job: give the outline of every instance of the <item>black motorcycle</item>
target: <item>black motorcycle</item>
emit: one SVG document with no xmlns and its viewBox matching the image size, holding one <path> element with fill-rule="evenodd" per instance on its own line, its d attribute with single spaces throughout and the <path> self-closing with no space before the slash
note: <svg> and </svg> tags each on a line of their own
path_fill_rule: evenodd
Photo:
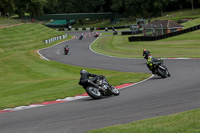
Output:
<svg viewBox="0 0 200 133">
<path fill-rule="evenodd" d="M 113 86 L 109 84 L 107 80 L 104 76 L 99 76 L 101 77 L 97 80 L 97 84 L 92 83 L 94 82 L 89 81 L 89 85 L 86 87 L 86 91 L 88 95 L 94 99 L 100 99 L 104 96 L 113 96 L 111 95 L 118 96 L 120 94 L 119 90 Z"/>
<path fill-rule="evenodd" d="M 158 61 L 153 63 L 153 68 L 151 70 L 153 74 L 158 74 L 156 75 L 163 77 L 161 78 L 166 78 L 171 76 L 168 70 L 168 69 L 164 63 L 162 59 L 158 60 Z"/>
<path fill-rule="evenodd" d="M 101 34 L 97 33 L 94 35 L 94 38 L 100 37 L 98 36 Z"/>
<path fill-rule="evenodd" d="M 82 40 L 84 36 L 82 34 L 79 38 L 79 40 Z"/>
<path fill-rule="evenodd" d="M 113 33 L 113 35 L 117 35 L 119 33 L 115 30 Z"/>
</svg>

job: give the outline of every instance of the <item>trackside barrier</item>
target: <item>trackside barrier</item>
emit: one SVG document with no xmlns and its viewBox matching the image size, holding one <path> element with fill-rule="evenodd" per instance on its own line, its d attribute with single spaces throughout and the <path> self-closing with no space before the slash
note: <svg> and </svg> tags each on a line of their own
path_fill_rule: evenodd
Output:
<svg viewBox="0 0 200 133">
<path fill-rule="evenodd" d="M 189 28 L 174 32 L 158 36 L 136 36 L 128 37 L 129 41 L 129 42 L 136 41 L 153 41 L 163 39 L 170 37 L 171 37 L 187 33 L 193 31 L 198 30 L 200 29 L 200 25 L 197 25 Z"/>
<path fill-rule="evenodd" d="M 57 40 L 61 40 L 65 38 L 67 38 L 67 34 L 65 35 L 63 35 L 51 38 L 43 41 L 46 42 L 44 43 L 48 44 Z"/>
<path fill-rule="evenodd" d="M 138 31 L 123 31 L 122 30 L 121 35 L 131 35 L 140 34 L 144 31 L 140 30 Z"/>
</svg>

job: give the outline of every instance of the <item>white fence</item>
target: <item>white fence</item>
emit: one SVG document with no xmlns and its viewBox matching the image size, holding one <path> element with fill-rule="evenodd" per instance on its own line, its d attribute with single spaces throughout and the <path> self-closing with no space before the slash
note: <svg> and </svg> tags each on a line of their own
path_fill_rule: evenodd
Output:
<svg viewBox="0 0 200 133">
<path fill-rule="evenodd" d="M 65 38 L 67 38 L 67 34 L 65 35 L 63 35 L 51 38 L 43 41 L 46 42 L 44 43 L 48 44 L 57 40 L 61 40 Z"/>
</svg>

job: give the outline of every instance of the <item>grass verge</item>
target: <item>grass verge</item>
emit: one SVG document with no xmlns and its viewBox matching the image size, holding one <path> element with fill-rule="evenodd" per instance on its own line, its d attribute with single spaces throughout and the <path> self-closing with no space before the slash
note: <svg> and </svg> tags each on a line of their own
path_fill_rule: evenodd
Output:
<svg viewBox="0 0 200 133">
<path fill-rule="evenodd" d="M 142 120 L 128 124 L 120 125 L 113 126 L 101 129 L 90 131 L 86 133 L 196 133 L 200 132 L 200 124 L 199 126 L 200 120 L 200 111 L 198 108 L 197 110 L 193 110 L 185 112 L 167 116 L 162 116 L 160 117 L 143 120 Z"/>
</svg>

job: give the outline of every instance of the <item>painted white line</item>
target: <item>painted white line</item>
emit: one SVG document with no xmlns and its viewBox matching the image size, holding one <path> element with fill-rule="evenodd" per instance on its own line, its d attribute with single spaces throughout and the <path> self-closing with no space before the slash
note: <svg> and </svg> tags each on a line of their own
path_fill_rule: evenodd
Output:
<svg viewBox="0 0 200 133">
<path fill-rule="evenodd" d="M 45 60 L 49 61 L 49 59 L 48 59 L 41 54 L 40 55 L 39 50 L 37 50 L 37 53 L 41 56 L 39 57 Z"/>
<path fill-rule="evenodd" d="M 109 57 L 115 58 L 128 59 L 144 59 L 142 58 L 132 58 L 120 57 L 112 56 L 99 53 L 93 50 L 91 47 L 93 44 L 99 37 L 97 38 L 90 44 L 89 49 L 93 52 L 97 54 Z M 162 59 L 176 59 L 180 60 L 185 59 L 200 59 L 200 58 L 182 58 L 178 57 L 180 58 L 159 58 Z"/>
<path fill-rule="evenodd" d="M 20 106 L 13 109 L 13 111 L 17 111 L 22 110 L 34 108 L 43 106 L 45 105 L 30 105 L 28 106 Z"/>
</svg>

